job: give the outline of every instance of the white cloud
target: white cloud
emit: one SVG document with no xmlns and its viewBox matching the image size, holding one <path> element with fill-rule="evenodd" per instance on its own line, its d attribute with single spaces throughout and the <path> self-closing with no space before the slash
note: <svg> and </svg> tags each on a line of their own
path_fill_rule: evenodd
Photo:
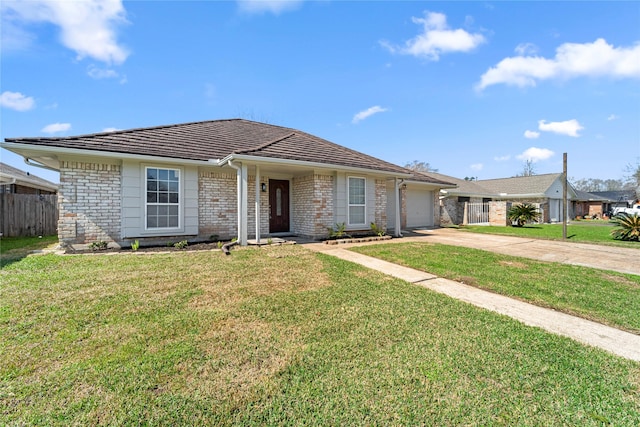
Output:
<svg viewBox="0 0 640 427">
<path fill-rule="evenodd" d="M 557 48 L 555 57 L 551 59 L 535 56 L 521 56 L 505 58 L 482 75 L 480 81 L 476 86 L 476 90 L 482 90 L 489 86 L 501 83 L 520 87 L 535 86 L 538 81 L 550 79 L 566 79 L 584 76 L 592 77 L 635 78 L 640 78 L 640 42 L 630 47 L 615 47 L 609 44 L 603 39 L 598 39 L 592 43 L 564 43 Z"/>
<path fill-rule="evenodd" d="M 87 74 L 91 77 L 95 79 L 117 78 L 119 75 L 115 70 L 111 69 L 99 68 L 92 64 L 88 68 Z"/>
<path fill-rule="evenodd" d="M 122 64 L 130 53 L 118 43 L 116 30 L 117 26 L 127 22 L 125 17 L 126 13 L 120 0 L 53 1 L 45 0 L 22 1 L 2 2 L 3 24 L 10 24 L 13 28 L 12 32 L 24 31 L 18 26 L 25 22 L 47 22 L 59 27 L 61 31 L 60 40 L 64 46 L 75 51 L 80 59 L 88 57 L 110 64 Z"/>
<path fill-rule="evenodd" d="M 579 137 L 578 132 L 584 128 L 577 120 L 573 119 L 568 121 L 558 122 L 552 122 L 546 123 L 546 120 L 541 120 L 537 123 L 539 124 L 538 129 L 542 131 L 551 132 L 558 134 L 565 135 L 573 137 Z"/>
<path fill-rule="evenodd" d="M 534 44 L 530 43 L 522 43 L 517 46 L 516 45 L 515 52 L 520 56 L 531 55 L 535 55 L 538 51 L 538 47 Z"/>
<path fill-rule="evenodd" d="M 362 111 L 355 114 L 352 120 L 352 123 L 357 123 L 375 114 L 388 111 L 388 109 L 387 108 L 383 108 L 379 106 L 374 106 Z"/>
<path fill-rule="evenodd" d="M 420 18 L 412 17 L 412 22 L 423 25 L 423 33 L 410 40 L 406 41 L 404 46 L 399 47 L 391 44 L 385 41 L 379 43 L 393 53 L 406 54 L 424 58 L 435 61 L 438 61 L 441 54 L 452 52 L 467 52 L 473 50 L 479 45 L 485 42 L 485 37 L 478 33 L 473 34 L 461 29 L 450 29 L 447 24 L 446 19 L 446 15 L 439 13 L 431 12 L 427 12 L 424 18 Z"/>
<path fill-rule="evenodd" d="M 478 163 L 470 165 L 470 168 L 475 171 L 479 171 L 482 170 L 484 165 L 481 163 Z"/>
<path fill-rule="evenodd" d="M 494 160 L 500 162 L 509 160 L 512 157 L 509 155 L 503 155 L 505 156 L 500 156 L 494 157 Z"/>
<path fill-rule="evenodd" d="M 71 124 L 67 123 L 55 123 L 45 126 L 42 130 L 41 128 L 41 132 L 45 133 L 54 134 L 52 133 L 64 132 L 70 129 L 71 129 Z"/>
<path fill-rule="evenodd" d="M 269 12 L 277 15 L 283 12 L 296 9 L 302 2 L 302 0 L 238 0 L 237 2 L 241 11 L 248 13 L 258 13 Z"/>
<path fill-rule="evenodd" d="M 620 118 L 616 115 L 614 114 L 612 114 L 606 118 L 608 119 L 606 120 L 611 121 L 616 120 Z"/>
<path fill-rule="evenodd" d="M 0 96 L 0 106 L 22 112 L 27 111 L 31 109 L 35 106 L 35 102 L 33 98 L 26 96 L 19 92 L 15 92 L 5 91 Z"/>
<path fill-rule="evenodd" d="M 540 133 L 535 131 L 527 130 L 524 133 L 524 137 L 530 139 L 537 139 L 540 135 Z"/>
<path fill-rule="evenodd" d="M 102 128 L 102 132 L 106 132 L 105 133 L 118 131 L 121 129 L 113 127 L 108 127 L 103 129 Z"/>
<path fill-rule="evenodd" d="M 523 152 L 523 153 L 515 157 L 518 159 L 523 160 L 528 160 L 534 162 L 534 163 L 541 160 L 545 160 L 553 156 L 554 152 L 548 149 L 543 148 L 531 147 Z"/>
</svg>

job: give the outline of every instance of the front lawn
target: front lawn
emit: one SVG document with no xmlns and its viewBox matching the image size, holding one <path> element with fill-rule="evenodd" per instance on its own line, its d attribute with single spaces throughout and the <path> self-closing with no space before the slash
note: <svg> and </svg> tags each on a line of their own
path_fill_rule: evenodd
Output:
<svg viewBox="0 0 640 427">
<path fill-rule="evenodd" d="M 457 281 L 547 307 L 627 330 L 636 333 L 640 333 L 640 276 L 562 264 L 545 262 L 499 254 L 470 248 L 430 243 L 409 243 L 375 245 L 352 248 L 353 251 L 431 273 L 438 276 Z"/>
<path fill-rule="evenodd" d="M 609 232 L 615 227 L 611 223 L 600 220 L 597 221 L 580 223 L 572 223 L 567 226 L 567 241 L 572 242 L 590 243 L 606 245 L 628 247 L 640 249 L 640 243 L 613 239 Z M 479 233 L 507 235 L 512 236 L 556 240 L 562 240 L 562 224 L 530 224 L 523 227 L 466 225 L 457 227 L 459 230 Z"/>
<path fill-rule="evenodd" d="M 0 356 L 0 425 L 528 425 L 635 426 L 640 418 L 640 364 L 594 349 L 356 265 L 295 246 L 237 249 L 228 257 L 219 252 L 66 256 L 48 255 L 27 257 L 0 269 Z"/>
</svg>

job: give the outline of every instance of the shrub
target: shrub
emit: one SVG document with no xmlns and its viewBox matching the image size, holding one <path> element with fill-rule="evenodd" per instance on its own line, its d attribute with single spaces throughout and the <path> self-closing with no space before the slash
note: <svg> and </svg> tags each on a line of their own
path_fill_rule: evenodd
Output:
<svg viewBox="0 0 640 427">
<path fill-rule="evenodd" d="M 133 251 L 137 251 L 139 249 L 140 245 L 139 240 L 135 240 L 131 245 L 132 252 Z"/>
<path fill-rule="evenodd" d="M 386 234 L 385 230 L 381 227 L 377 226 L 377 224 L 373 222 L 371 222 L 370 225 L 370 227 L 373 233 L 381 237 L 385 235 Z"/>
<path fill-rule="evenodd" d="M 346 233 L 346 225 L 343 221 L 343 223 L 338 223 L 333 227 L 328 227 L 329 237 L 329 238 L 334 239 L 346 238 L 350 238 L 351 236 Z"/>
<path fill-rule="evenodd" d="M 514 205 L 507 211 L 508 218 L 512 223 L 515 222 L 517 227 L 522 227 L 528 222 L 532 222 L 538 220 L 540 217 L 540 213 L 536 207 L 529 203 L 523 203 L 521 204 Z"/>
<path fill-rule="evenodd" d="M 185 249 L 188 245 L 188 244 L 187 240 L 182 240 L 182 241 L 175 243 L 173 246 L 178 249 Z"/>
<path fill-rule="evenodd" d="M 636 214 L 629 214 L 625 212 L 621 212 L 614 216 L 611 220 L 617 227 L 610 232 L 614 239 L 628 241 L 640 241 L 640 216 Z"/>
<path fill-rule="evenodd" d="M 108 242 L 104 241 L 98 241 L 91 243 L 89 246 L 90 249 L 94 251 L 102 250 L 106 250 L 108 246 Z"/>
</svg>

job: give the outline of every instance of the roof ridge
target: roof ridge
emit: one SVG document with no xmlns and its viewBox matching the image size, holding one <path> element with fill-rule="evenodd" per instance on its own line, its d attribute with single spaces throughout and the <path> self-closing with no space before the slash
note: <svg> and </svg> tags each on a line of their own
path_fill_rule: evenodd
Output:
<svg viewBox="0 0 640 427">
<path fill-rule="evenodd" d="M 250 148 L 241 150 L 237 150 L 233 151 L 233 154 L 245 154 L 254 151 L 258 151 L 262 149 L 266 148 L 278 142 L 282 141 L 291 137 L 295 135 L 296 133 L 297 132 L 292 132 L 286 135 L 272 140 L 255 147 Z"/>
</svg>

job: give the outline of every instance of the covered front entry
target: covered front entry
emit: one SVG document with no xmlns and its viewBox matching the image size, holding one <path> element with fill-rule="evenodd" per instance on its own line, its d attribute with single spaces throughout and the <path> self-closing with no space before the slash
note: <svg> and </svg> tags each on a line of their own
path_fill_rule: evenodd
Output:
<svg viewBox="0 0 640 427">
<path fill-rule="evenodd" d="M 270 233 L 290 232 L 289 196 L 289 180 L 279 180 L 269 179 L 269 203 L 270 207 L 269 228 Z"/>
</svg>

